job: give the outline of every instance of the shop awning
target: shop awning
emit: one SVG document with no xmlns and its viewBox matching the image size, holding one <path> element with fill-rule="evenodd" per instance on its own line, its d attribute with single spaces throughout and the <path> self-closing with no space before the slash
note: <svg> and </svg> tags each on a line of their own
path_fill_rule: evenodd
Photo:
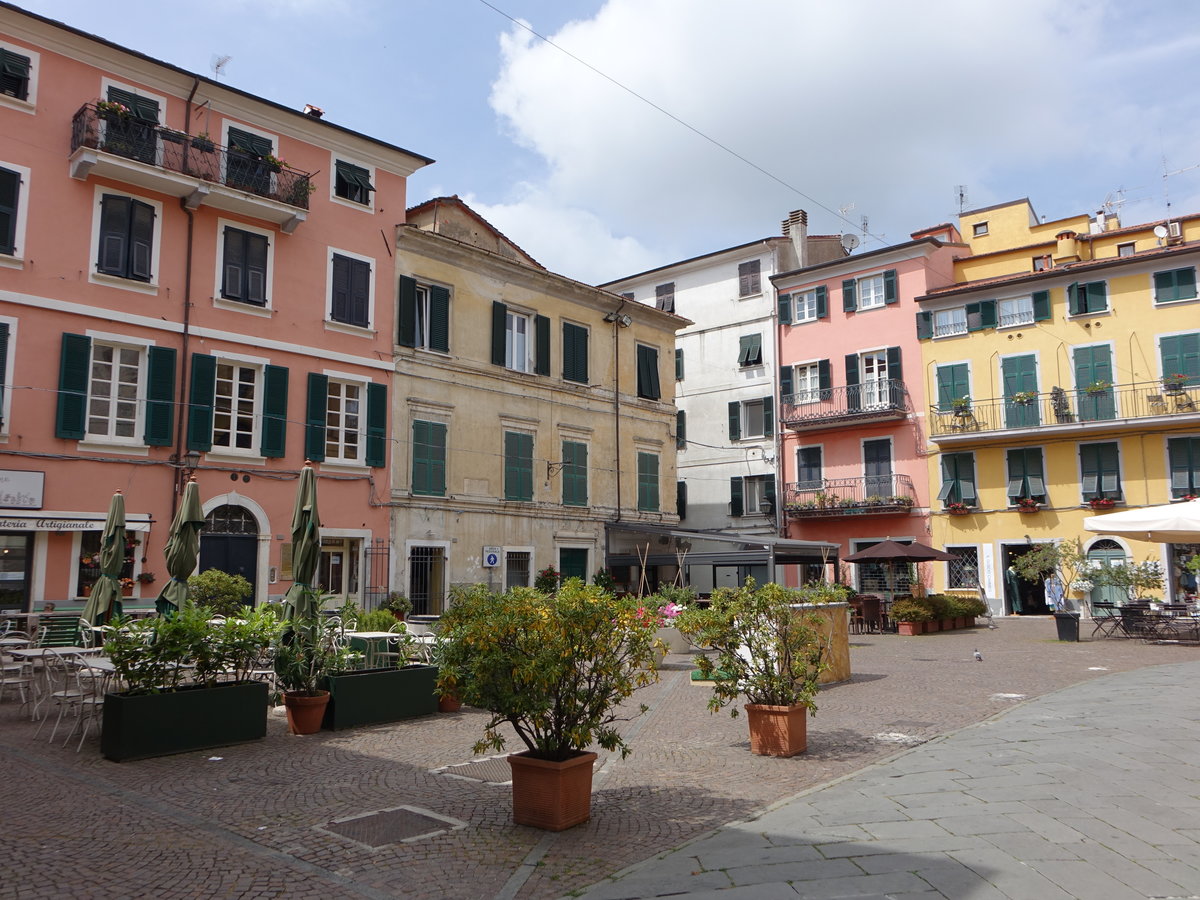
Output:
<svg viewBox="0 0 1200 900">
<path fill-rule="evenodd" d="M 8 510 L 0 509 L 0 530 L 69 532 L 84 531 L 103 531 L 107 511 L 90 513 L 43 511 Z M 148 532 L 153 521 L 148 514 L 135 514 L 131 513 L 126 515 L 126 531 Z"/>
<path fill-rule="evenodd" d="M 613 544 L 618 535 L 629 535 L 622 542 L 645 546 L 647 537 L 651 543 L 647 565 L 673 565 L 678 563 L 677 551 L 682 541 L 689 545 L 685 564 L 716 565 L 780 565 L 837 563 L 840 545 L 836 543 L 787 539 L 771 535 L 753 535 L 729 532 L 714 532 L 632 523 L 608 523 L 605 528 L 609 538 L 608 565 L 641 565 L 635 549 L 614 548 Z M 706 542 L 717 544 L 713 547 L 696 546 Z"/>
</svg>

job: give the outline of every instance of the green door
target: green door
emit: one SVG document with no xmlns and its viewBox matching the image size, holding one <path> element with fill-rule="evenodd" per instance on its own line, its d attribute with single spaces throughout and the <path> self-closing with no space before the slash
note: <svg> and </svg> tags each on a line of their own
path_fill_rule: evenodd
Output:
<svg viewBox="0 0 1200 900">
<path fill-rule="evenodd" d="M 1105 345 L 1073 348 L 1073 360 L 1078 412 L 1080 421 L 1096 421 L 1116 418 L 1114 393 L 1112 389 L 1113 375 L 1110 346 Z"/>
<path fill-rule="evenodd" d="M 1122 564 L 1126 561 L 1126 555 L 1120 545 L 1113 541 L 1105 539 L 1097 541 L 1088 549 L 1087 554 L 1089 561 L 1105 567 Z M 1090 593 L 1090 600 L 1093 604 L 1097 602 L 1106 602 L 1120 605 L 1128 602 L 1128 598 L 1122 590 L 1110 585 L 1102 585 L 1097 582 Z"/>
<path fill-rule="evenodd" d="M 1040 414 L 1037 398 L 1029 402 L 1019 402 L 1012 399 L 1015 395 L 1027 393 L 1036 394 L 1038 390 L 1036 366 L 1036 358 L 1033 354 L 1005 358 L 1002 362 L 1002 376 L 1005 400 L 1005 428 L 1016 428 L 1036 426 L 1040 424 Z"/>
<path fill-rule="evenodd" d="M 578 577 L 586 583 L 588 579 L 588 557 L 589 551 L 585 548 L 559 548 L 559 568 L 562 579 L 573 577 Z"/>
</svg>

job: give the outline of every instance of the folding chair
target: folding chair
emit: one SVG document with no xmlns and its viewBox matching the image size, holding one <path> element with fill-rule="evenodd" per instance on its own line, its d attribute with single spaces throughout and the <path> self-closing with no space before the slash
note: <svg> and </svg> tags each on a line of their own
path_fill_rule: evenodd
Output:
<svg viewBox="0 0 1200 900">
<path fill-rule="evenodd" d="M 1111 602 L 1096 601 L 1092 603 L 1093 618 L 1094 628 L 1091 636 L 1093 640 L 1098 636 L 1102 638 L 1124 636 L 1119 608 Z"/>
</svg>

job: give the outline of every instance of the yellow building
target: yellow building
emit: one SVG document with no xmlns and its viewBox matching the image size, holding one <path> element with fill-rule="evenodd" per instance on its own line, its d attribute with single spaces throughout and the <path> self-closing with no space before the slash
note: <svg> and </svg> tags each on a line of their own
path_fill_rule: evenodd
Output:
<svg viewBox="0 0 1200 900">
<path fill-rule="evenodd" d="M 1010 562 L 1038 541 L 1081 539 L 1091 558 L 1160 559 L 1169 573 L 1168 597 L 1178 599 L 1196 586 L 1180 573 L 1179 562 L 1200 549 L 1197 545 L 1152 545 L 1083 531 L 1082 520 L 1106 509 L 1159 504 L 1200 493 L 1200 301 L 1197 297 L 1196 266 L 1200 256 L 1200 215 L 1122 228 L 1115 216 L 1081 216 L 1040 223 L 1028 200 L 963 213 L 959 229 L 972 252 L 955 260 L 954 285 L 920 296 L 916 327 L 921 341 L 926 383 L 933 542 L 958 555 L 960 561 L 938 565 L 934 588 L 984 590 L 997 614 L 1045 613 L 1059 598 L 1046 596 L 1042 586 L 1011 577 Z M 1066 607 L 1103 597 L 1066 590 Z"/>
<path fill-rule="evenodd" d="M 547 271 L 456 198 L 439 198 L 410 210 L 396 236 L 396 270 L 399 274 L 393 420 L 392 484 L 394 580 L 414 603 L 415 613 L 440 614 L 452 584 L 486 583 L 496 589 L 532 584 L 537 572 L 551 566 L 563 574 L 589 578 L 606 563 L 606 524 L 676 525 L 674 366 L 675 331 L 689 321 Z"/>
</svg>

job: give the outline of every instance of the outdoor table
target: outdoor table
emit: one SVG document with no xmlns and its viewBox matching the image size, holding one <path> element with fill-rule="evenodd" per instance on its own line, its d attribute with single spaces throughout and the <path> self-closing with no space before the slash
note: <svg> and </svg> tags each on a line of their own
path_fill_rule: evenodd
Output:
<svg viewBox="0 0 1200 900">
<path fill-rule="evenodd" d="M 343 633 L 355 649 L 363 649 L 365 653 L 365 663 L 368 668 L 374 667 L 376 656 L 380 650 L 380 643 L 389 641 L 399 637 L 395 632 L 370 632 L 348 631 Z M 358 645 L 354 641 L 359 641 Z"/>
</svg>

